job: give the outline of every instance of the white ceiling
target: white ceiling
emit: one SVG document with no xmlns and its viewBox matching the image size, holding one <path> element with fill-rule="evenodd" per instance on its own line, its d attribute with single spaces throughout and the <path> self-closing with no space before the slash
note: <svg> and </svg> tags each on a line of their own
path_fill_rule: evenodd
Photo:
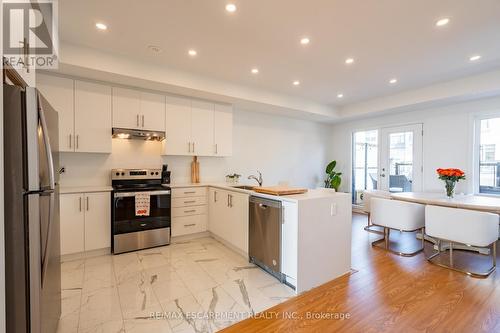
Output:
<svg viewBox="0 0 500 333">
<path fill-rule="evenodd" d="M 152 64 L 184 71 L 216 79 L 308 99 L 323 104 L 344 105 L 427 85 L 500 68 L 500 0 L 240 0 L 59 0 L 60 37 L 63 42 L 94 48 Z M 452 20 L 446 27 L 436 28 L 435 21 L 442 17 L 448 17 Z M 223 9 L 228 2 L 237 4 L 237 12 L 230 14 Z M 95 22 L 105 22 L 108 26 L 108 31 L 97 31 Z M 306 48 L 298 42 L 302 36 L 310 36 L 311 42 Z M 162 53 L 152 54 L 147 45 L 156 45 L 162 48 Z M 482 59 L 475 64 L 467 59 L 474 54 L 482 54 Z M 199 52 L 195 58 L 190 58 L 186 53 L 192 47 Z M 348 67 L 343 63 L 347 57 L 353 57 L 356 63 Z M 398 77 L 398 84 L 391 86 L 387 81 L 393 77 Z M 261 72 L 252 76 L 250 69 L 257 66 Z M 292 86 L 293 80 L 300 80 L 301 86 Z M 342 100 L 336 99 L 339 91 L 345 95 Z"/>
</svg>

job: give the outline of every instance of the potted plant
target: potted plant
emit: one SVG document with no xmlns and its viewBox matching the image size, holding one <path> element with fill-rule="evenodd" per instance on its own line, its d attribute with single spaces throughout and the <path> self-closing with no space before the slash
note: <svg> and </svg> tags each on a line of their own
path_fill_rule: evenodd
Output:
<svg viewBox="0 0 500 333">
<path fill-rule="evenodd" d="M 456 183 L 461 180 L 465 180 L 465 174 L 462 170 L 458 169 L 448 168 L 450 169 L 442 169 L 440 168 L 436 170 L 438 175 L 438 178 L 444 181 L 445 182 L 445 186 L 446 192 L 448 198 L 453 198 L 455 190 Z"/>
<path fill-rule="evenodd" d="M 337 193 L 341 184 L 341 177 L 342 173 L 340 172 L 335 171 L 336 164 L 337 164 L 336 160 L 332 160 L 327 166 L 326 169 L 327 178 L 325 180 L 325 187 L 328 188 L 334 188 Z"/>
</svg>

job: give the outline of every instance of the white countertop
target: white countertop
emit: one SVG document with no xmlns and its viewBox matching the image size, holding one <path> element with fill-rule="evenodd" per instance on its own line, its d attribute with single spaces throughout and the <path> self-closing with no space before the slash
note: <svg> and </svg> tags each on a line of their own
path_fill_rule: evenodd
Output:
<svg viewBox="0 0 500 333">
<path fill-rule="evenodd" d="M 73 186 L 71 187 L 60 187 L 59 189 L 61 194 L 84 193 L 101 192 L 110 192 L 114 189 L 110 186 Z"/>
<path fill-rule="evenodd" d="M 178 188 L 197 187 L 213 187 L 232 191 L 274 200 L 296 202 L 304 200 L 308 200 L 348 194 L 344 193 L 336 193 L 334 190 L 322 188 L 314 189 L 309 189 L 307 193 L 294 195 L 278 196 L 255 192 L 256 191 L 235 188 L 235 186 L 253 186 L 253 184 L 235 184 L 211 182 L 207 182 L 203 183 L 173 183 L 169 185 L 172 189 Z M 104 192 L 110 192 L 114 189 L 110 186 L 72 186 L 70 187 L 60 187 L 60 193 L 63 194 L 81 193 Z"/>
<path fill-rule="evenodd" d="M 213 187 L 233 191 L 238 192 L 269 199 L 276 200 L 294 202 L 305 200 L 324 198 L 333 196 L 344 195 L 350 195 L 346 193 L 336 193 L 334 190 L 322 188 L 314 189 L 309 189 L 308 192 L 301 194 L 281 196 L 270 195 L 268 194 L 260 193 L 250 190 L 235 188 L 237 186 L 255 186 L 252 184 L 236 184 L 209 182 L 204 183 L 173 183 L 169 185 L 173 189 L 177 188 L 196 187 Z"/>
</svg>

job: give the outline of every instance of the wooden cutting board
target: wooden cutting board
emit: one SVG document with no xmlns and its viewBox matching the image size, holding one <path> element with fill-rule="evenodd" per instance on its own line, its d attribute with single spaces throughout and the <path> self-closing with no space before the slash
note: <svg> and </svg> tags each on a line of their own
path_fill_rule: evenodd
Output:
<svg viewBox="0 0 500 333">
<path fill-rule="evenodd" d="M 279 196 L 286 195 L 301 194 L 305 193 L 309 190 L 308 189 L 302 188 L 295 188 L 284 186 L 273 186 L 269 187 L 256 187 L 253 189 L 255 192 L 273 195 Z"/>
</svg>

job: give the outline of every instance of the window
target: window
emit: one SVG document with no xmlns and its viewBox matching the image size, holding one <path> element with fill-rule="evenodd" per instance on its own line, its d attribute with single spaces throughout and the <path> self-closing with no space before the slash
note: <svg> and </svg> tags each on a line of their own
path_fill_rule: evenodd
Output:
<svg viewBox="0 0 500 333">
<path fill-rule="evenodd" d="M 369 190 L 378 188 L 378 130 L 371 130 L 369 131 L 362 131 L 353 133 L 353 139 L 352 184 L 353 204 L 361 204 L 361 195 L 364 190 L 369 189 Z"/>
<path fill-rule="evenodd" d="M 500 117 L 496 118 L 480 119 L 479 130 L 479 193 L 496 194 L 500 195 L 500 156 L 497 147 L 500 147 Z"/>
</svg>

